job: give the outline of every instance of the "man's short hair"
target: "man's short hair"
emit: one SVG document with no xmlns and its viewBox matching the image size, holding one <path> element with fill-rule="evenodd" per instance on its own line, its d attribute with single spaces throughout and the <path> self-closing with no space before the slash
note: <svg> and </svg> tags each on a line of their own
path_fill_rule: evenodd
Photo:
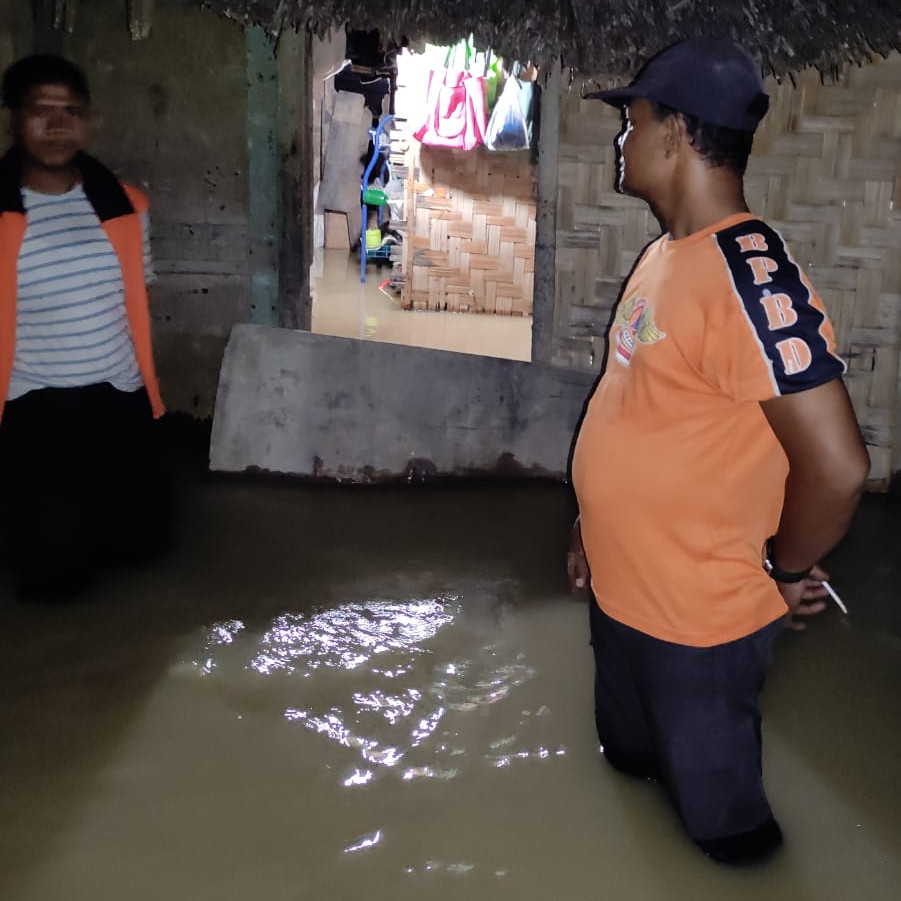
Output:
<svg viewBox="0 0 901 901">
<path fill-rule="evenodd" d="M 739 176 L 744 176 L 753 144 L 754 132 L 742 131 L 706 123 L 694 116 L 679 111 L 660 103 L 649 101 L 657 121 L 662 121 L 670 116 L 680 116 L 685 122 L 687 136 L 692 147 L 711 167 L 726 167 Z"/>
<path fill-rule="evenodd" d="M 2 84 L 2 99 L 3 105 L 13 110 L 18 110 L 34 87 L 51 84 L 66 86 L 86 103 L 90 103 L 90 90 L 86 77 L 78 66 L 61 56 L 50 54 L 35 54 L 24 58 L 11 65 L 4 74 Z"/>
</svg>

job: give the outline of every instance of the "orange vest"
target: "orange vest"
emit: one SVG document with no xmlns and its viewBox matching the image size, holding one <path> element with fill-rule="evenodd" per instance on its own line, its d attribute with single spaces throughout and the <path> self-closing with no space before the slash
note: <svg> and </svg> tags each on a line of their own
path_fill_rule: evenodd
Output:
<svg viewBox="0 0 901 901">
<path fill-rule="evenodd" d="M 149 208 L 148 197 L 137 188 L 121 184 L 109 170 L 87 154 L 79 154 L 75 162 L 81 172 L 84 189 L 118 258 L 122 274 L 126 312 L 139 370 L 146 388 L 154 417 L 159 418 L 164 411 L 153 359 L 149 309 L 143 266 L 143 239 L 141 214 Z M 21 177 L 18 153 L 14 147 L 0 161 L 0 420 L 7 397 L 15 353 L 18 258 L 26 231 L 27 221 L 21 195 Z"/>
</svg>

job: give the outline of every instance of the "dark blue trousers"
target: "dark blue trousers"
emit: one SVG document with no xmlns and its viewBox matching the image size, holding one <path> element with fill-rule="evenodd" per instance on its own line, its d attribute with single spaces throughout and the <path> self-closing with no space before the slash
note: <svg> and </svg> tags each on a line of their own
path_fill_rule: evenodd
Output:
<svg viewBox="0 0 901 901">
<path fill-rule="evenodd" d="M 141 562 L 156 556 L 170 545 L 174 494 L 166 457 L 162 452 L 158 424 L 153 419 L 146 391 L 122 392 L 106 383 L 74 388 L 44 388 L 7 402 L 0 427 L 0 489 L 4 519 L 0 531 L 7 532 L 18 593 L 26 597 L 66 597 L 89 584 L 97 568 Z"/>
<path fill-rule="evenodd" d="M 591 636 L 595 660 L 595 713 L 598 736 L 608 761 L 620 771 L 660 781 L 669 793 L 689 835 L 710 855 L 722 860 L 736 860 L 758 857 L 780 844 L 781 835 L 764 792 L 761 765 L 761 724 L 758 700 L 771 659 L 774 640 L 783 627 L 779 620 L 744 638 L 704 649 L 659 640 L 609 618 L 592 599 L 589 604 Z"/>
</svg>

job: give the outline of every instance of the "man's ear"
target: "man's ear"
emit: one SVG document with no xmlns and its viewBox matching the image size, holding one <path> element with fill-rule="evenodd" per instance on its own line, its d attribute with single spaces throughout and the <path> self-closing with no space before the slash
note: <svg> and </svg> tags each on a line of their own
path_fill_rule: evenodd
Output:
<svg viewBox="0 0 901 901">
<path fill-rule="evenodd" d="M 685 121 L 681 115 L 676 113 L 667 116 L 663 123 L 663 143 L 665 155 L 668 158 L 676 154 L 679 150 L 681 146 L 687 139 L 687 135 L 685 125 Z"/>
</svg>

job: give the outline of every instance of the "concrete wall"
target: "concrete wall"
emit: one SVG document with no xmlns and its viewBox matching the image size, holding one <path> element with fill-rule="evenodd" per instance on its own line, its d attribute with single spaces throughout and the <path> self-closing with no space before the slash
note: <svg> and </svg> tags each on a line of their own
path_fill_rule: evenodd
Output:
<svg viewBox="0 0 901 901">
<path fill-rule="evenodd" d="M 125 3 L 80 3 L 73 33 L 66 34 L 50 28 L 52 5 L 48 0 L 30 0 L 0 0 L 0 65 L 33 51 L 62 53 L 83 67 L 91 84 L 100 124 L 93 151 L 121 176 L 145 188 L 150 195 L 154 253 L 159 280 L 151 295 L 156 356 L 168 408 L 203 417 L 211 416 L 223 350 L 232 323 L 250 319 L 248 215 L 247 74 L 244 32 L 239 26 L 201 9 L 193 0 L 156 0 L 151 37 L 134 43 L 129 37 Z"/>
<path fill-rule="evenodd" d="M 97 154 L 109 165 L 148 190 L 152 204 L 153 247 L 159 279 L 152 305 L 156 354 L 168 407 L 203 416 L 210 415 L 221 356 L 231 323 L 248 319 L 247 163 L 244 35 L 240 28 L 185 0 L 157 0 L 150 38 L 133 43 L 127 32 L 124 3 L 80 4 L 75 33 L 65 37 L 64 53 L 86 69 L 103 123 L 95 146 Z"/>
<path fill-rule="evenodd" d="M 594 379 L 593 374 L 533 364 L 248 325 L 234 328 L 225 355 L 213 426 L 211 469 L 233 473 L 253 469 L 300 476 L 361 482 L 491 473 L 564 478 L 572 436 Z"/>
<path fill-rule="evenodd" d="M 0 72 L 4 71 L 14 60 L 30 52 L 33 42 L 31 4 L 26 0 L 0 0 Z"/>
</svg>

